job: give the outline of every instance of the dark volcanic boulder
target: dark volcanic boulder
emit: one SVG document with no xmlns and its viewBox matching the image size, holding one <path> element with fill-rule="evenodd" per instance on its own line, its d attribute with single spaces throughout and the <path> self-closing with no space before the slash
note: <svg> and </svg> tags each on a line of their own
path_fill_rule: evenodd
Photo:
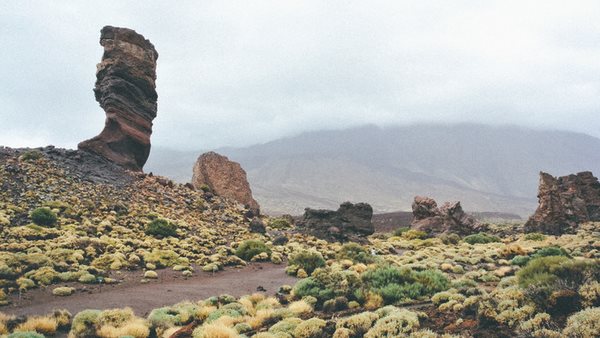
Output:
<svg viewBox="0 0 600 338">
<path fill-rule="evenodd" d="M 455 233 L 461 235 L 467 235 L 484 230 L 482 225 L 474 218 L 463 211 L 460 202 L 446 202 L 438 209 L 437 204 L 433 199 L 426 197 L 416 196 L 412 205 L 413 213 L 413 220 L 410 226 L 414 229 L 424 231 L 429 234 L 436 235 L 444 233 Z"/>
<path fill-rule="evenodd" d="M 249 231 L 253 233 L 257 233 L 264 234 L 266 233 L 266 228 L 263 222 L 260 218 L 256 217 L 250 222 Z"/>
<path fill-rule="evenodd" d="M 555 235 L 574 232 L 580 222 L 600 221 L 600 182 L 591 172 L 587 171 L 557 178 L 547 173 L 541 172 L 538 193 L 538 208 L 525 224 L 525 232 L 540 232 Z"/>
<path fill-rule="evenodd" d="M 361 203 L 353 204 L 349 202 L 342 203 L 337 211 L 329 210 L 305 208 L 303 219 L 297 223 L 297 228 L 314 235 L 319 238 L 331 240 L 348 240 L 363 236 L 369 235 L 374 233 L 374 227 L 371 221 L 373 213 L 372 207 L 366 203 Z"/>
<path fill-rule="evenodd" d="M 198 189 L 205 185 L 213 192 L 220 196 L 232 199 L 246 206 L 252 211 L 252 215 L 246 215 L 250 217 L 259 215 L 259 205 L 252 195 L 252 192 L 245 172 L 239 163 L 230 160 L 225 156 L 212 152 L 208 152 L 201 155 L 197 160 L 193 168 L 192 185 Z"/>
<path fill-rule="evenodd" d="M 150 136 L 152 132 L 152 122 L 157 114 L 157 94 L 155 90 L 157 52 L 152 43 L 131 29 L 106 26 L 101 31 L 100 43 L 104 48 L 104 52 L 101 62 L 97 65 L 96 82 L 94 90 L 96 100 L 105 111 L 106 115 L 105 127 L 99 135 L 78 145 L 79 149 L 97 154 L 128 169 L 141 171 L 149 155 L 150 149 Z"/>
</svg>

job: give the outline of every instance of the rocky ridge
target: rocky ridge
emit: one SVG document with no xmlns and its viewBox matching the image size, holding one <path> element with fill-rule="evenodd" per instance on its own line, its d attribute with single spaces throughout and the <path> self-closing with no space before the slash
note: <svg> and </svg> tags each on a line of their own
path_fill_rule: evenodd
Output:
<svg viewBox="0 0 600 338">
<path fill-rule="evenodd" d="M 0 238 L 0 285 L 10 291 L 17 287 L 16 281 L 26 275 L 36 285 L 46 285 L 86 275 L 103 276 L 106 270 L 141 269 L 148 263 L 160 266 L 180 265 L 187 270 L 192 263 L 202 265 L 211 264 L 218 269 L 228 265 L 239 265 L 245 263 L 233 255 L 233 250 L 228 246 L 249 236 L 249 220 L 244 216 L 248 211 L 237 204 L 205 191 L 198 191 L 188 186 L 174 183 L 166 178 L 128 171 L 102 157 L 82 151 L 46 147 L 37 149 L 22 149 L 0 148 Z M 49 226 L 40 226 L 32 223 L 31 212 L 40 207 L 49 208 L 56 216 L 56 224 Z M 168 236 L 148 233 L 148 225 L 159 219 L 173 226 L 174 232 Z"/>
<path fill-rule="evenodd" d="M 413 219 L 410 226 L 414 229 L 427 232 L 429 234 L 437 235 L 444 233 L 455 233 L 461 235 L 465 235 L 484 230 L 482 225 L 474 218 L 463 211 L 460 202 L 447 202 L 438 208 L 436 201 L 428 197 L 416 196 L 412 205 Z"/>
<path fill-rule="evenodd" d="M 150 136 L 152 132 L 152 122 L 157 114 L 157 93 L 155 89 L 157 52 L 152 43 L 132 29 L 106 26 L 101 31 L 100 43 L 103 47 L 104 51 L 101 62 L 97 65 L 96 80 L 94 91 L 96 99 L 107 115 L 104 128 L 98 136 L 82 142 L 78 145 L 79 149 L 99 155 L 130 170 L 141 171 L 150 153 Z"/>
<path fill-rule="evenodd" d="M 540 172 L 539 189 L 538 193 L 539 205 L 534 214 L 530 217 L 525 225 L 525 232 L 538 232 L 556 235 L 567 233 L 573 233 L 580 223 L 591 221 L 600 221 L 600 182 L 591 172 L 587 171 L 566 176 L 556 177 L 544 172 Z"/>
<path fill-rule="evenodd" d="M 374 227 L 372 223 L 373 209 L 368 203 L 355 203 L 346 202 L 341 204 L 337 210 L 330 210 L 306 208 L 303 218 L 296 224 L 297 228 L 307 232 L 319 238 L 331 240 L 347 241 L 350 240 L 360 240 L 360 238 L 374 233 Z"/>
</svg>

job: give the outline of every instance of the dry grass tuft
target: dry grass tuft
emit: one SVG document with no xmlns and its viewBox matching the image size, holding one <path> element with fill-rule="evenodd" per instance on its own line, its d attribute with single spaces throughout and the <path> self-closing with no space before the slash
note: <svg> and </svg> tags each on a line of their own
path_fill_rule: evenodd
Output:
<svg viewBox="0 0 600 338">
<path fill-rule="evenodd" d="M 194 330 L 192 337 L 195 338 L 238 338 L 239 334 L 232 328 L 216 324 L 209 324 L 200 327 Z"/>
<path fill-rule="evenodd" d="M 16 331 L 35 331 L 39 333 L 46 334 L 54 334 L 58 328 L 58 324 L 56 319 L 51 317 L 43 316 L 35 316 L 27 319 L 27 321 L 17 326 Z"/>
</svg>

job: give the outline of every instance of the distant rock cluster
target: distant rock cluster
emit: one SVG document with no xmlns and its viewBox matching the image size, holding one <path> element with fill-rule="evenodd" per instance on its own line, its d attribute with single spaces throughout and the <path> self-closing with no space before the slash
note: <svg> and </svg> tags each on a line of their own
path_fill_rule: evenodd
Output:
<svg viewBox="0 0 600 338">
<path fill-rule="evenodd" d="M 106 26 L 101 31 L 100 43 L 104 48 L 104 52 L 101 62 L 97 65 L 96 82 L 94 90 L 96 100 L 105 111 L 106 119 L 104 128 L 99 135 L 78 145 L 79 149 L 97 154 L 110 160 L 130 170 L 141 171 L 150 153 L 150 136 L 152 132 L 152 122 L 157 114 L 157 93 L 155 89 L 157 52 L 152 43 L 131 29 Z"/>
<path fill-rule="evenodd" d="M 566 176 L 554 177 L 547 173 L 541 172 L 538 193 L 539 205 L 534 214 L 529 219 L 525 225 L 525 232 L 539 232 L 556 235 L 575 232 L 579 223 L 590 221 L 600 221 L 600 184 L 597 178 L 590 171 L 586 171 Z"/>
<path fill-rule="evenodd" d="M 302 230 L 312 234 L 316 237 L 329 240 L 338 240 L 342 241 L 351 240 L 356 240 L 363 236 L 369 235 L 374 233 L 374 227 L 372 223 L 373 209 L 368 203 L 356 203 L 344 202 L 336 211 L 332 210 L 316 209 L 306 208 L 303 218 L 297 223 L 297 227 Z"/>
<path fill-rule="evenodd" d="M 239 163 L 230 160 L 225 156 L 212 152 L 208 152 L 201 155 L 197 160 L 193 168 L 192 184 L 197 189 L 201 189 L 206 185 L 211 191 L 220 196 L 232 199 L 248 207 L 254 216 L 259 215 L 260 211 L 259 205 L 252 195 L 252 191 L 248 182 L 246 173 Z"/>
<path fill-rule="evenodd" d="M 413 220 L 410 226 L 414 229 L 424 231 L 432 235 L 436 235 L 444 233 L 455 233 L 461 235 L 467 235 L 484 230 L 483 225 L 479 223 L 476 219 L 464 212 L 461 206 L 460 202 L 447 202 L 438 208 L 436 201 L 428 197 L 416 196 L 412 205 L 413 215 Z"/>
</svg>

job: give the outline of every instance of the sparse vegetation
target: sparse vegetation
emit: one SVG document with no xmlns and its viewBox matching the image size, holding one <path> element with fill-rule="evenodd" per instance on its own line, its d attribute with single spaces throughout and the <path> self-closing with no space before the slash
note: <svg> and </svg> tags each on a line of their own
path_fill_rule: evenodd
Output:
<svg viewBox="0 0 600 338">
<path fill-rule="evenodd" d="M 118 189 L 107 185 L 100 190 L 93 184 L 67 179 L 49 158 L 42 161 L 19 161 L 28 192 L 17 198 L 0 190 L 0 232 L 4 240 L 0 245 L 0 305 L 9 304 L 17 292 L 50 292 L 68 302 L 73 292 L 116 282 L 125 271 L 135 282 L 162 283 L 170 272 L 188 278 L 207 273 L 218 280 L 220 270 L 255 262 L 287 264 L 281 268 L 298 279 L 294 286 L 281 286 L 276 298 L 271 296 L 274 290 L 237 298 L 226 294 L 201 300 L 192 300 L 152 310 L 144 319 L 130 309 L 84 310 L 72 316 L 65 311 L 32 315 L 17 322 L 14 317 L 0 314 L 0 335 L 8 337 L 36 337 L 69 332 L 70 337 L 167 337 L 183 326 L 193 325 L 193 337 L 337 337 L 440 337 L 445 334 L 484 335 L 491 330 L 509 336 L 585 337 L 597 335 L 596 320 L 600 297 L 600 244 L 596 234 L 598 223 L 581 226 L 576 233 L 557 236 L 509 231 L 492 224 L 486 232 L 463 237 L 448 232 L 436 238 L 412 229 L 398 229 L 392 234 L 376 234 L 351 243 L 327 242 L 296 231 L 288 217 L 261 220 L 271 228 L 266 234 L 248 232 L 249 221 L 238 206 L 216 196 L 175 184 L 171 187 L 150 176 Z M 33 219 L 38 208 L 44 216 L 53 215 L 55 219 L 50 223 Z M 1 179 L 8 176 L 0 164 Z"/>
<path fill-rule="evenodd" d="M 25 152 L 19 157 L 20 160 L 25 161 L 35 161 L 43 157 L 43 155 L 40 151 L 34 150 L 29 150 Z"/>
</svg>

